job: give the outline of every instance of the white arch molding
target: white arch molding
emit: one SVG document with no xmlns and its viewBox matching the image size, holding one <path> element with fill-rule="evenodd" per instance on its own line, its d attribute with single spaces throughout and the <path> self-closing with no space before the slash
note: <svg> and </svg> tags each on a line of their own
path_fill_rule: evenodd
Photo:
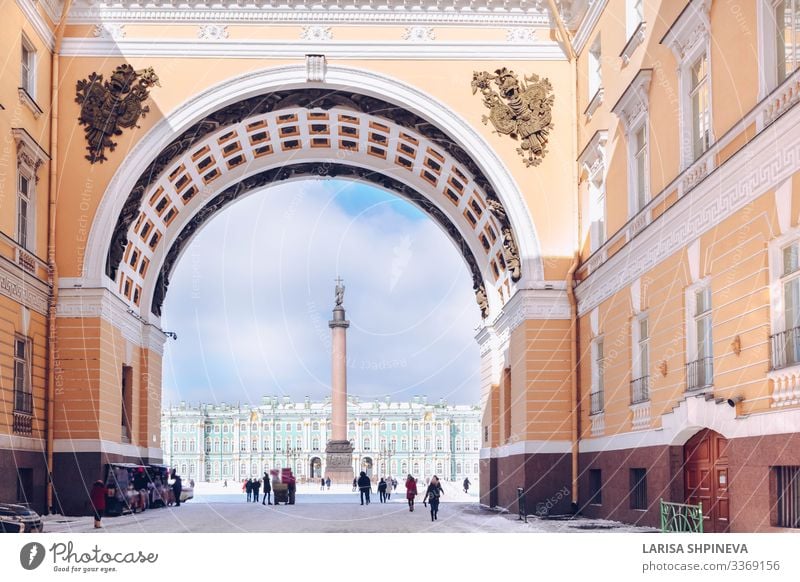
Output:
<svg viewBox="0 0 800 582">
<path fill-rule="evenodd" d="M 270 68 L 248 73 L 225 81 L 191 98 L 159 121 L 132 149 L 118 168 L 106 190 L 95 215 L 89 236 L 82 276 L 78 279 L 63 280 L 63 286 L 104 287 L 116 292 L 114 285 L 104 274 L 105 261 L 116 222 L 127 197 L 144 169 L 174 138 L 211 112 L 242 100 L 279 90 L 319 88 L 355 92 L 391 102 L 431 122 L 457 143 L 472 159 L 490 183 L 504 207 L 516 237 L 523 276 L 517 283 L 517 289 L 532 288 L 544 278 L 539 242 L 532 219 L 521 191 L 505 165 L 488 144 L 466 121 L 429 95 L 396 79 L 371 71 L 339 66 L 328 66 L 325 82 L 308 82 L 306 68 L 303 64 Z M 492 306 L 490 318 L 498 314 L 500 306 Z M 150 318 L 149 310 L 145 310 L 146 317 Z"/>
</svg>

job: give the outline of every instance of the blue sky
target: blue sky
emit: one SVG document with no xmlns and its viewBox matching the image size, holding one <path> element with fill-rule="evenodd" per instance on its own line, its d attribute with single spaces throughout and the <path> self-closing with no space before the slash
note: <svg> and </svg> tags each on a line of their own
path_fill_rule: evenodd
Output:
<svg viewBox="0 0 800 582">
<path fill-rule="evenodd" d="M 177 332 L 179 340 L 167 342 L 164 364 L 164 401 L 259 402 L 263 395 L 322 398 L 330 392 L 330 331 L 327 326 L 333 305 L 334 278 L 340 274 L 346 282 L 345 305 L 351 325 L 348 331 L 348 393 L 367 398 L 390 396 L 401 401 L 418 394 L 455 403 L 473 403 L 478 401 L 478 347 L 473 336 L 479 317 L 466 264 L 440 228 L 409 202 L 367 185 L 341 180 L 309 180 L 270 187 L 239 201 L 213 219 L 194 240 L 174 271 L 162 316 L 162 328 Z"/>
</svg>

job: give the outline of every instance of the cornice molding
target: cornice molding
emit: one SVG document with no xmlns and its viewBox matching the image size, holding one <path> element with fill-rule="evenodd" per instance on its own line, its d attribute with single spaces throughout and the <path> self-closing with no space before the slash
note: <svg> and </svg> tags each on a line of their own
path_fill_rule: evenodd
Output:
<svg viewBox="0 0 800 582">
<path fill-rule="evenodd" d="M 330 0 L 324 4 L 305 0 L 251 0 L 246 7 L 236 0 L 199 0 L 190 7 L 179 7 L 167 0 L 158 5 L 132 0 L 102 1 L 76 0 L 68 20 L 69 24 L 82 24 L 123 20 L 127 22 L 158 22 L 181 23 L 213 22 L 222 24 L 239 23 L 324 24 L 427 24 L 530 25 L 549 27 L 550 21 L 545 2 L 537 0 L 477 0 L 466 5 L 458 0 L 421 0 L 412 4 L 402 0 L 383 0 L 378 8 L 368 1 L 352 0 Z"/>
<path fill-rule="evenodd" d="M 479 453 L 481 459 L 500 458 L 504 458 L 519 455 L 554 454 L 568 454 L 571 449 L 571 442 L 567 440 L 527 440 L 510 443 L 493 448 L 482 448 Z"/>
<path fill-rule="evenodd" d="M 684 195 L 653 224 L 629 241 L 624 247 L 595 269 L 576 289 L 579 306 L 579 315 L 584 315 L 699 237 L 794 174 L 800 166 L 800 106 L 791 109 Z M 779 145 L 780 155 L 775 154 Z"/>
<path fill-rule="evenodd" d="M 591 175 L 595 174 L 597 171 L 605 169 L 605 150 L 608 138 L 608 130 L 598 130 L 592 137 L 578 159 L 578 164 L 586 170 Z"/>
<path fill-rule="evenodd" d="M 612 109 L 612 111 L 621 121 L 626 128 L 642 114 L 648 112 L 649 106 L 649 92 L 652 76 L 652 69 L 641 69 L 636 75 Z"/>
<path fill-rule="evenodd" d="M 501 60 L 512 61 L 525 60 L 556 61 L 567 60 L 562 49 L 557 42 L 541 41 L 525 45 L 502 42 L 442 42 L 434 41 L 415 44 L 407 41 L 302 41 L 294 42 L 259 40 L 140 39 L 74 38 L 65 38 L 61 50 L 62 56 L 99 57 L 120 56 L 127 57 L 238 58 L 262 59 L 267 58 L 304 58 L 309 54 L 323 54 L 329 58 L 372 60 L 474 60 L 478 54 L 481 60 Z"/>
<path fill-rule="evenodd" d="M 670 48 L 680 64 L 684 57 L 688 53 L 710 33 L 710 10 L 711 0 L 690 0 L 671 27 L 662 38 L 660 42 Z"/>
<path fill-rule="evenodd" d="M 585 47 L 591 34 L 598 22 L 609 0 L 591 0 L 588 9 L 582 20 L 574 37 L 573 44 L 575 52 L 579 55 Z"/>
<path fill-rule="evenodd" d="M 36 8 L 36 3 L 32 0 L 16 0 L 16 3 L 36 32 L 42 41 L 49 49 L 52 52 L 55 46 L 55 38 L 50 26 Z"/>
</svg>

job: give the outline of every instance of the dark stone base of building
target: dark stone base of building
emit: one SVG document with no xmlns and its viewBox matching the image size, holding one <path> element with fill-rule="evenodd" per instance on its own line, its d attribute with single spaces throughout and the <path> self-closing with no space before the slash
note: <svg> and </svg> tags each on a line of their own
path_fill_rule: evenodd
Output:
<svg viewBox="0 0 800 582">
<path fill-rule="evenodd" d="M 684 503 L 683 470 L 683 446 L 652 446 L 643 448 L 585 453 L 579 454 L 579 512 L 586 517 L 609 519 L 641 526 L 660 527 L 660 500 Z M 646 509 L 631 508 L 631 469 L 646 468 Z M 599 496 L 592 498 L 592 470 L 600 470 L 601 491 Z"/>
<path fill-rule="evenodd" d="M 571 454 L 547 454 L 524 454 L 492 459 L 480 459 L 480 495 L 481 503 L 490 507 L 499 507 L 515 513 L 519 512 L 518 497 L 518 489 L 522 488 L 527 514 L 552 515 L 571 513 Z"/>
<path fill-rule="evenodd" d="M 22 503 L 41 514 L 46 513 L 46 482 L 47 476 L 45 455 L 41 452 L 12 450 L 0 450 L 0 501 L 10 503 Z"/>
<path fill-rule="evenodd" d="M 139 465 L 154 464 L 160 464 L 163 460 L 159 458 L 148 459 L 136 456 L 130 456 L 97 452 L 86 453 L 55 453 L 54 459 L 53 481 L 54 485 L 53 502 L 55 513 L 71 516 L 81 516 L 92 515 L 90 496 L 91 487 L 95 480 L 106 478 L 106 463 L 131 463 Z"/>
</svg>

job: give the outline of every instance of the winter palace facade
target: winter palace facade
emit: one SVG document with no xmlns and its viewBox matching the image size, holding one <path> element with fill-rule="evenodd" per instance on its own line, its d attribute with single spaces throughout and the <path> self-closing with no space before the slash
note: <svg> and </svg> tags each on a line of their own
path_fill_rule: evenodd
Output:
<svg viewBox="0 0 800 582">
<path fill-rule="evenodd" d="M 269 470 L 290 467 L 301 481 L 324 478 L 326 474 L 325 445 L 329 438 L 331 411 L 330 400 L 293 402 L 289 397 L 265 397 L 260 406 L 198 404 L 194 406 L 184 403 L 164 409 L 161 419 L 161 439 L 165 463 L 176 468 L 184 478 L 199 481 L 240 481 L 252 477 L 260 477 Z M 348 403 L 348 436 L 353 446 L 353 471 L 356 476 L 363 470 L 374 481 L 382 477 L 392 476 L 400 481 L 409 473 L 423 480 L 436 474 L 440 479 L 462 481 L 467 478 L 478 487 L 481 413 L 479 406 L 449 405 L 443 402 L 428 404 L 426 398 L 420 397 L 408 402 L 392 402 L 388 399 L 364 402 L 352 396 Z"/>
</svg>

